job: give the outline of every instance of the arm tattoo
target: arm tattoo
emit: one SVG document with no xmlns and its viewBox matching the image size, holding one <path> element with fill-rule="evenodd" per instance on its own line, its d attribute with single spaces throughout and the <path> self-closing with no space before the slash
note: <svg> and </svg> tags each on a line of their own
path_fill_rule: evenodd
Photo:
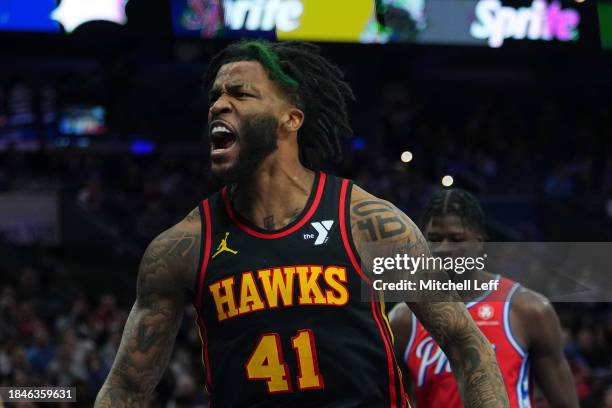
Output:
<svg viewBox="0 0 612 408">
<path fill-rule="evenodd" d="M 268 230 L 273 230 L 275 227 L 274 217 L 275 216 L 271 215 L 266 217 L 263 219 L 264 228 Z"/>
<path fill-rule="evenodd" d="M 145 353 L 149 351 L 151 347 L 159 337 L 160 333 L 156 332 L 153 328 L 149 327 L 143 323 L 138 325 L 137 351 L 141 353 Z"/>
<path fill-rule="evenodd" d="M 96 407 L 113 407 L 126 408 L 147 406 L 150 397 L 168 363 L 181 321 L 186 300 L 184 296 L 186 270 L 195 266 L 194 258 L 198 258 L 199 233 L 177 226 L 159 235 L 149 246 L 141 262 L 137 283 L 137 298 L 128 318 L 114 364 L 109 375 L 96 400 Z"/>
<path fill-rule="evenodd" d="M 192 234 L 185 232 L 183 232 L 178 235 L 174 237 L 169 237 L 168 240 L 172 244 L 167 251 L 168 255 L 172 255 L 174 251 L 179 252 L 181 257 L 185 257 L 192 251 L 194 246 L 196 242 L 197 237 Z M 180 246 L 181 250 L 177 250 Z"/>
<path fill-rule="evenodd" d="M 302 210 L 301 208 L 297 208 L 287 217 L 281 217 L 281 224 L 278 228 L 283 228 L 297 219 L 300 214 Z M 264 229 L 271 230 L 276 229 L 278 224 L 275 221 L 274 215 L 270 215 L 263 218 Z M 285 224 L 284 220 L 288 220 Z"/>
<path fill-rule="evenodd" d="M 494 352 L 490 344 L 474 323 L 457 293 L 453 291 L 437 291 L 433 293 L 424 293 L 418 302 L 412 302 L 408 304 L 419 320 L 444 351 L 448 357 L 466 408 L 488 408 L 509 407 L 507 395 Z M 359 189 L 355 195 L 355 188 L 351 204 L 351 230 L 355 244 L 361 255 L 373 250 L 375 254 L 367 253 L 369 257 L 390 256 L 389 247 L 395 255 L 405 253 L 412 257 L 429 256 L 430 252 L 428 245 L 418 228 L 408 217 L 390 203 L 375 198 Z M 423 270 L 416 273 L 412 278 L 449 279 L 445 272 Z M 378 246 L 366 245 L 373 242 L 385 244 L 378 250 Z M 369 251 L 362 251 L 367 247 Z"/>
<path fill-rule="evenodd" d="M 405 233 L 408 228 L 406 224 L 395 212 L 393 206 L 383 201 L 377 201 L 369 200 L 358 203 L 352 207 L 352 212 L 358 220 L 356 223 L 357 228 L 362 231 L 367 231 L 369 238 L 369 242 L 375 242 L 375 241 L 398 237 Z"/>
<path fill-rule="evenodd" d="M 200 219 L 200 215 L 199 208 L 195 208 L 185 217 L 185 221 L 194 222 L 192 221 L 198 220 Z"/>
<path fill-rule="evenodd" d="M 438 343 L 448 357 L 465 405 L 470 408 L 509 407 L 504 385 L 492 347 L 474 323 L 461 302 L 418 302 L 410 305 L 417 317 L 422 323 L 430 334 Z"/>
</svg>

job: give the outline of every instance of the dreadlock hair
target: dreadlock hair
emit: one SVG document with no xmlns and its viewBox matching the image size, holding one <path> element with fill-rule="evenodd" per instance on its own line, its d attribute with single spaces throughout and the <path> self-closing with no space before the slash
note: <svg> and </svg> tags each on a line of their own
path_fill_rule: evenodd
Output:
<svg viewBox="0 0 612 408">
<path fill-rule="evenodd" d="M 477 199 L 470 193 L 462 189 L 455 188 L 451 189 L 444 189 L 434 193 L 426 205 L 420 224 L 422 230 L 424 230 L 431 219 L 436 216 L 455 215 L 461 218 L 464 225 L 469 227 L 475 231 L 480 232 L 485 240 L 487 239 L 485 216 L 483 209 Z"/>
<path fill-rule="evenodd" d="M 299 159 L 304 166 L 317 171 L 328 161 L 339 162 L 342 156 L 341 139 L 352 136 L 352 130 L 349 123 L 347 108 L 347 102 L 356 100 L 348 83 L 343 80 L 344 75 L 340 69 L 321 55 L 319 47 L 313 44 L 300 42 L 283 42 L 275 43 L 259 40 L 251 40 L 232 44 L 213 57 L 203 80 L 203 91 L 208 93 L 222 65 L 239 61 L 257 61 L 262 65 L 271 81 L 275 83 L 287 97 L 288 101 L 304 112 L 304 122 L 298 133 Z"/>
</svg>

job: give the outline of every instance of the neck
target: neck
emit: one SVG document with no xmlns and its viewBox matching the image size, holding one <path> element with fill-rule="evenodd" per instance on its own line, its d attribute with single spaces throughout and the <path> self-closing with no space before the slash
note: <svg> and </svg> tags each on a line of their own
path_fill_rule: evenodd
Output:
<svg viewBox="0 0 612 408">
<path fill-rule="evenodd" d="M 236 210 L 243 216 L 262 229 L 274 230 L 281 229 L 293 221 L 305 207 L 312 190 L 315 176 L 314 172 L 302 166 L 298 161 L 276 160 L 272 157 L 268 157 L 257 170 L 250 182 L 232 185 L 230 190 L 233 204 Z"/>
</svg>

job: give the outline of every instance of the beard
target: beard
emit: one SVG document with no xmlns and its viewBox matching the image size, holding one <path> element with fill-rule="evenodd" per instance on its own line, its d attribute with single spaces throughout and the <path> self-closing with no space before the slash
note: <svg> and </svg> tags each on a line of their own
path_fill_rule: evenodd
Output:
<svg viewBox="0 0 612 408">
<path fill-rule="evenodd" d="M 245 117 L 241 126 L 239 136 L 236 141 L 239 145 L 239 151 L 237 161 L 228 169 L 221 172 L 214 172 L 209 168 L 209 180 L 213 186 L 219 186 L 234 184 L 242 184 L 250 181 L 263 161 L 278 148 L 277 139 L 278 120 L 274 116 L 267 114 L 261 114 L 259 115 L 251 115 Z"/>
</svg>

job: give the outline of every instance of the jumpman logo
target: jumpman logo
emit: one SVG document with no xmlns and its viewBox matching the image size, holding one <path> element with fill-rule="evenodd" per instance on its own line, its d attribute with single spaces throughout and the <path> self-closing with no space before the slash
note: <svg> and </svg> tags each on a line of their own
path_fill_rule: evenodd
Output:
<svg viewBox="0 0 612 408">
<path fill-rule="evenodd" d="M 214 258 L 222 252 L 226 251 L 232 253 L 232 254 L 236 254 L 239 252 L 238 251 L 231 249 L 227 246 L 227 240 L 229 233 L 230 232 L 226 232 L 225 236 L 226 237 L 221 240 L 221 242 L 217 248 L 216 252 L 213 254 L 212 258 Z"/>
</svg>

